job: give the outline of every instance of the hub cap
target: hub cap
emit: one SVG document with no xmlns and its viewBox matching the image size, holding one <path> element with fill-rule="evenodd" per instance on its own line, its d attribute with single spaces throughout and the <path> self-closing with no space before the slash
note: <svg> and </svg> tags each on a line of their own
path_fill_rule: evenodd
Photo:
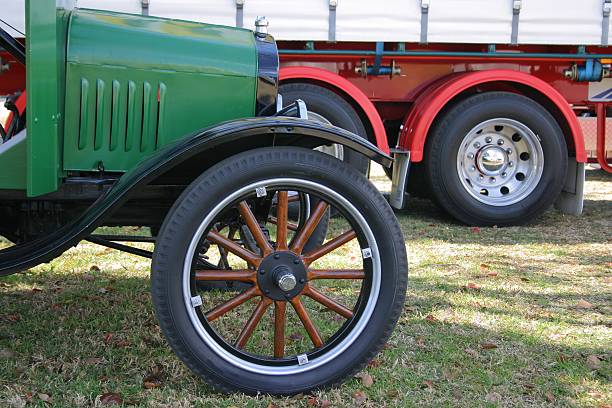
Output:
<svg viewBox="0 0 612 408">
<path fill-rule="evenodd" d="M 509 161 L 506 152 L 502 148 L 495 146 L 488 146 L 478 151 L 477 163 L 478 167 L 482 173 L 489 175 L 499 175 L 507 166 Z"/>
<path fill-rule="evenodd" d="M 294 275 L 290 273 L 279 275 L 281 276 L 277 278 L 277 284 L 283 291 L 288 292 L 295 288 L 295 287 L 297 283 L 296 279 Z"/>
<path fill-rule="evenodd" d="M 532 130 L 522 123 L 512 119 L 502 118 L 496 118 L 481 123 L 474 127 L 463 139 L 457 155 L 457 171 L 462 185 L 468 193 L 482 203 L 494 206 L 506 206 L 521 201 L 534 191 L 541 179 L 544 163 L 544 156 L 539 138 Z"/>
</svg>

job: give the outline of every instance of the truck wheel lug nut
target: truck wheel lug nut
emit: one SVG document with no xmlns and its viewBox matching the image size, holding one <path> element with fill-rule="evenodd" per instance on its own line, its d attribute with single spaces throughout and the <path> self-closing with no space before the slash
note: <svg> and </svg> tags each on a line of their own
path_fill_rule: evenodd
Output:
<svg viewBox="0 0 612 408">
<path fill-rule="evenodd" d="M 502 145 L 504 144 L 504 141 L 501 139 L 500 138 L 497 142 L 497 144 L 501 146 Z"/>
<path fill-rule="evenodd" d="M 472 159 L 474 158 L 474 154 L 472 153 L 470 153 L 467 155 L 468 159 Z"/>
<path fill-rule="evenodd" d="M 294 259 L 293 263 L 297 265 L 297 263 L 298 265 L 300 261 L 298 259 Z"/>
<path fill-rule="evenodd" d="M 488 137 L 485 139 L 486 143 L 491 143 L 492 139 L 491 137 Z"/>
<path fill-rule="evenodd" d="M 501 175 L 502 178 L 505 178 L 507 175 L 506 171 L 505 173 L 504 171 Z"/>
<path fill-rule="evenodd" d="M 263 269 L 261 269 L 259 273 L 262 275 L 265 274 L 265 270 Z"/>
<path fill-rule="evenodd" d="M 483 179 L 484 181 L 484 176 L 483 175 L 479 175 L 478 179 L 482 181 Z"/>
<path fill-rule="evenodd" d="M 507 154 L 510 155 L 512 154 L 512 149 L 508 148 L 506 151 Z"/>
<path fill-rule="evenodd" d="M 475 142 L 473 146 L 476 148 L 480 148 L 480 146 L 481 146 L 479 142 Z"/>
<path fill-rule="evenodd" d="M 300 283 L 304 283 L 305 281 L 305 279 L 304 278 L 300 278 L 299 281 Z"/>
<path fill-rule="evenodd" d="M 279 254 L 275 254 L 274 257 L 274 259 L 279 259 L 280 257 L 280 255 Z"/>
<path fill-rule="evenodd" d="M 475 171 L 476 169 L 476 167 L 475 166 L 471 166 L 470 169 L 470 171 Z"/>
<path fill-rule="evenodd" d="M 508 164 L 509 167 L 513 167 L 514 165 L 514 164 L 511 160 Z"/>
</svg>

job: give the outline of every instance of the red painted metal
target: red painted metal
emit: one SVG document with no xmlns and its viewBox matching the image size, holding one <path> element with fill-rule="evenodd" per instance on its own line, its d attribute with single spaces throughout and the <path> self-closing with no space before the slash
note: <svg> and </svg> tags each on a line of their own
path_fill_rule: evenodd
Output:
<svg viewBox="0 0 612 408">
<path fill-rule="evenodd" d="M 320 82 L 328 85 L 340 90 L 350 96 L 358 105 L 362 110 L 368 119 L 373 130 L 375 140 L 378 147 L 384 152 L 389 154 L 389 147 L 386 132 L 381 118 L 374 105 L 366 95 L 356 86 L 341 76 L 327 70 L 319 68 L 301 66 L 297 67 L 291 66 L 285 66 L 280 69 L 280 80 L 283 81 L 294 79 L 303 79 Z"/>
<path fill-rule="evenodd" d="M 606 103 L 596 103 L 597 119 L 597 160 L 600 165 L 602 169 L 609 173 L 612 173 L 612 167 L 607 163 L 605 143 L 606 129 L 605 123 L 606 117 Z"/>
<path fill-rule="evenodd" d="M 0 51 L 0 59 L 3 64 L 8 64 L 8 70 L 0 72 L 0 95 L 9 95 L 24 89 L 25 87 L 25 67 L 15 59 L 12 55 L 5 51 Z"/>
<path fill-rule="evenodd" d="M 16 106 L 20 115 L 23 115 L 24 111 L 25 111 L 27 102 L 27 98 L 25 90 L 24 90 L 22 94 L 21 93 L 15 102 Z M 14 116 L 12 112 L 11 111 L 7 117 L 6 121 L 3 128 L 7 129 L 10 125 Z"/>
<path fill-rule="evenodd" d="M 549 99 L 556 107 L 566 121 L 574 141 L 576 160 L 580 162 L 586 162 L 587 158 L 584 146 L 582 131 L 575 114 L 562 94 L 550 85 L 535 76 L 512 70 L 485 70 L 487 71 L 468 72 L 451 75 L 435 82 L 418 96 L 414 103 L 414 107 L 406 119 L 399 138 L 398 147 L 411 150 L 411 161 L 418 162 L 422 160 L 425 142 L 429 129 L 437 115 L 446 104 L 460 93 L 474 87 L 494 83 L 526 86 Z"/>
</svg>

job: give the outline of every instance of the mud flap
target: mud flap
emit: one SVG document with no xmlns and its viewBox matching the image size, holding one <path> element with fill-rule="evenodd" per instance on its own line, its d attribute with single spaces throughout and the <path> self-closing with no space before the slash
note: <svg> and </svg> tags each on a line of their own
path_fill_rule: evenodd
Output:
<svg viewBox="0 0 612 408">
<path fill-rule="evenodd" d="M 400 210 L 404 208 L 406 201 L 406 187 L 409 169 L 410 167 L 410 151 L 397 151 L 397 150 L 393 152 L 394 154 L 394 163 L 392 179 L 392 190 L 389 199 L 390 205 L 395 209 Z"/>
<path fill-rule="evenodd" d="M 568 169 L 565 184 L 554 205 L 560 212 L 571 215 L 581 215 L 583 208 L 585 173 L 585 163 L 578 163 L 575 158 L 570 157 L 568 160 Z"/>
</svg>

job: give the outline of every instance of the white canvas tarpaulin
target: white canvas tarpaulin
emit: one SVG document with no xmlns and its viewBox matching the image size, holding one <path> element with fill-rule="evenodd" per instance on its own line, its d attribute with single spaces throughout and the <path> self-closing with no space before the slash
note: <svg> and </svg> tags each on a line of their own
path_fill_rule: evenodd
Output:
<svg viewBox="0 0 612 408">
<path fill-rule="evenodd" d="M 600 45 L 610 41 L 610 21 L 605 10 L 612 7 L 608 0 L 359 0 L 147 0 L 77 0 L 77 7 L 102 9 L 235 26 L 241 20 L 245 28 L 252 28 L 256 17 L 265 15 L 269 22 L 269 32 L 279 40 L 299 40 L 374 41 L 464 43 L 507 44 L 514 42 L 521 44 Z M 2 19 L 24 31 L 24 0 L 16 0 L 2 6 Z"/>
</svg>

